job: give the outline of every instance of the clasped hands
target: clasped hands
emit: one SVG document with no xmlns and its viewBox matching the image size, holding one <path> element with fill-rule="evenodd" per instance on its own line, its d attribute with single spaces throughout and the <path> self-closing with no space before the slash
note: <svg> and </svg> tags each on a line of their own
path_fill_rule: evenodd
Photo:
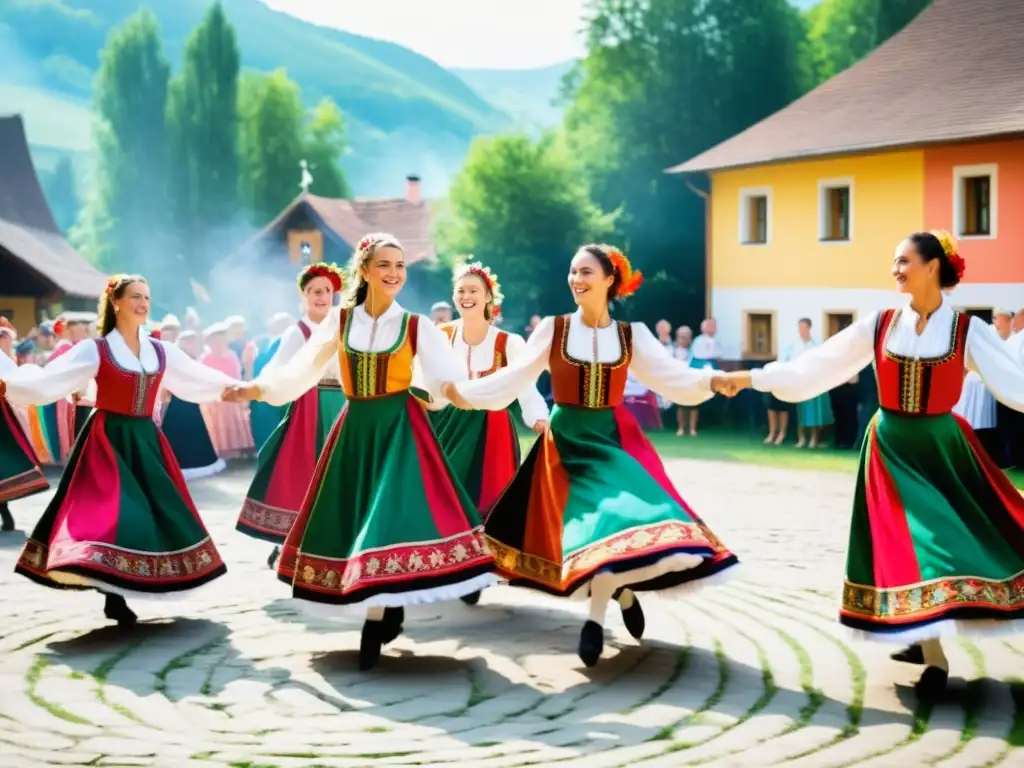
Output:
<svg viewBox="0 0 1024 768">
<path fill-rule="evenodd" d="M 239 384 L 228 388 L 223 391 L 221 398 L 221 402 L 238 403 L 247 402 L 259 399 L 261 394 L 259 386 L 252 384 Z"/>
<path fill-rule="evenodd" d="M 727 373 L 717 373 L 711 377 L 711 388 L 713 392 L 717 393 L 729 398 L 735 397 L 741 391 L 751 387 L 751 377 L 749 371 L 735 371 Z"/>
</svg>

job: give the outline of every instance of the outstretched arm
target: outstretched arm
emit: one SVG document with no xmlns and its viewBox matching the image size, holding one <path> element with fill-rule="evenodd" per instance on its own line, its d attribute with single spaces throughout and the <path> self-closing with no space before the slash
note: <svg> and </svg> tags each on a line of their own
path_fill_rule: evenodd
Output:
<svg viewBox="0 0 1024 768">
<path fill-rule="evenodd" d="M 631 324 L 633 332 L 633 353 L 630 369 L 640 383 L 649 389 L 681 405 L 688 406 L 699 405 L 713 397 L 712 380 L 716 372 L 711 368 L 695 369 L 673 357 L 654 336 L 645 324 L 637 322 Z"/>
<path fill-rule="evenodd" d="M 4 380 L 6 396 L 12 403 L 20 405 L 44 405 L 64 398 L 77 391 L 84 391 L 99 369 L 99 352 L 95 341 L 87 340 L 77 344 L 68 351 L 45 366 L 25 365 L 1 374 L 0 379 Z"/>
<path fill-rule="evenodd" d="M 452 388 L 457 396 L 456 404 L 464 404 L 473 409 L 490 410 L 502 410 L 516 400 L 527 385 L 533 385 L 547 365 L 554 333 L 554 318 L 548 317 L 539 324 L 523 347 L 522 352 L 505 368 L 491 375 L 482 378 L 459 382 Z"/>
<path fill-rule="evenodd" d="M 166 366 L 161 387 L 183 400 L 198 403 L 215 401 L 220 399 L 225 389 L 240 385 L 238 381 L 220 371 L 191 358 L 175 344 L 153 340 L 153 344 L 161 344 L 164 350 L 166 359 Z"/>
<path fill-rule="evenodd" d="M 1008 407 L 1024 413 L 1024 370 L 1019 357 L 1014 354 L 1016 350 L 1001 339 L 993 327 L 975 317 L 971 317 L 966 341 L 967 363 L 969 369 L 978 373 L 995 398 Z"/>
</svg>

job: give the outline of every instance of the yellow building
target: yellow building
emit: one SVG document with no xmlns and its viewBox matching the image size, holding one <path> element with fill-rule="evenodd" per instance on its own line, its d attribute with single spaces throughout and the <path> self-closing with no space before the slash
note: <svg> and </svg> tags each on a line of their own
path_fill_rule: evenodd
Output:
<svg viewBox="0 0 1024 768">
<path fill-rule="evenodd" d="M 1019 29 L 1024 29 L 1024 1 L 986 0 L 973 5 L 954 0 L 936 0 L 912 22 L 867 58 L 751 128 L 669 171 L 679 173 L 702 172 L 710 177 L 708 248 L 708 305 L 729 358 L 772 359 L 796 339 L 799 319 L 810 318 L 815 338 L 825 339 L 863 314 L 898 302 L 890 270 L 895 246 L 912 231 L 934 227 L 958 230 L 970 265 L 967 283 L 956 289 L 955 302 L 965 307 L 1020 306 L 1024 303 L 1024 271 L 1008 269 L 1010 236 L 1014 214 L 1007 209 L 998 234 L 992 221 L 1016 199 L 1024 157 L 1024 112 L 994 84 L 1024 81 L 1024 59 L 1020 55 Z M 967 58 L 949 55 L 951 50 L 985 50 L 987 55 Z"/>
</svg>

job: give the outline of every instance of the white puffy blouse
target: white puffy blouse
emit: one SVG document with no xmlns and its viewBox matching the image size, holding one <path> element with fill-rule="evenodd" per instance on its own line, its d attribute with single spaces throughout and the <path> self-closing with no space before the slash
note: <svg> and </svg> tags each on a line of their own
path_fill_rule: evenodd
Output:
<svg viewBox="0 0 1024 768">
<path fill-rule="evenodd" d="M 632 355 L 629 370 L 641 385 L 681 405 L 699 405 L 713 396 L 710 386 L 711 376 L 717 372 L 710 368 L 695 369 L 673 357 L 643 323 L 632 323 Z M 534 382 L 549 365 L 549 358 L 554 338 L 555 318 L 547 316 L 535 329 L 515 363 L 492 375 L 479 379 L 457 383 L 456 390 L 474 408 L 496 410 L 506 407 L 516 398 L 523 387 Z M 590 328 L 583 323 L 581 311 L 577 310 L 569 319 L 569 325 L 566 354 L 573 359 L 582 362 L 614 363 L 621 359 L 620 336 L 615 322 L 603 328 Z"/>
<path fill-rule="evenodd" d="M 173 344 L 154 339 L 140 329 L 139 336 L 140 355 L 136 357 L 131 351 L 119 331 L 115 329 L 105 337 L 116 364 L 125 370 L 135 372 L 155 373 L 160 366 L 156 346 L 161 345 L 164 351 L 166 364 L 161 385 L 180 399 L 199 403 L 219 400 L 225 389 L 240 383 L 212 368 L 194 360 Z M 0 377 L 5 382 L 8 400 L 19 405 L 42 405 L 59 400 L 76 392 L 85 392 L 99 370 L 100 354 L 96 340 L 89 339 L 74 345 L 71 350 L 42 367 L 34 365 L 15 366 L 11 369 L 0 368 Z"/>
<path fill-rule="evenodd" d="M 751 385 L 759 391 L 770 392 L 783 401 L 802 402 L 824 393 L 848 381 L 874 360 L 875 329 L 880 312 L 872 312 L 818 346 L 811 348 L 794 360 L 775 362 L 751 371 Z M 992 327 L 976 317 L 971 317 L 968 327 L 965 355 L 968 369 L 978 373 L 997 400 L 1014 409 L 1024 412 L 1024 366 Z M 915 331 L 919 316 L 907 303 L 888 336 L 886 350 L 897 355 L 914 358 L 932 358 L 944 356 L 949 351 L 955 312 L 944 297 L 943 302 L 932 314 L 920 335 Z"/>
</svg>

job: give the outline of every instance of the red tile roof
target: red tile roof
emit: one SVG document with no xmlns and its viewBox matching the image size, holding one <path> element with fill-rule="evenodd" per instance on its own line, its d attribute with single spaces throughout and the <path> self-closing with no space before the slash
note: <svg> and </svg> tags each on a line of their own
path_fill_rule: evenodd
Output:
<svg viewBox="0 0 1024 768">
<path fill-rule="evenodd" d="M 92 266 L 67 243 L 55 221 L 42 189 L 31 158 L 21 115 L 0 117 L 0 247 L 9 252 L 28 269 L 38 274 L 51 284 L 56 292 L 73 297 L 97 298 L 105 287 L 106 277 Z"/>
<path fill-rule="evenodd" d="M 864 59 L 771 116 L 701 154 L 673 168 L 669 172 L 709 171 L 798 159 L 1024 133 L 1024 0 L 935 0 L 917 18 Z"/>
<path fill-rule="evenodd" d="M 307 206 L 338 237 L 351 248 L 365 235 L 374 232 L 387 232 L 394 236 L 402 243 L 408 264 L 435 257 L 436 253 L 431 231 L 432 217 L 427 202 L 415 203 L 403 198 L 385 199 L 340 199 L 321 197 L 306 193 L 298 197 L 273 220 L 251 238 L 243 249 L 276 229 L 300 206 Z"/>
</svg>

